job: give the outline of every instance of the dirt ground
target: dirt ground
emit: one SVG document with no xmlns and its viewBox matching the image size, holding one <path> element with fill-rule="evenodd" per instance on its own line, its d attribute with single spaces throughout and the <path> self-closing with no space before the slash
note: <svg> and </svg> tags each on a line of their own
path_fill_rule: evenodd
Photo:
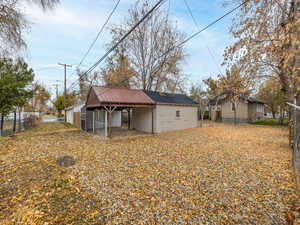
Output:
<svg viewBox="0 0 300 225">
<path fill-rule="evenodd" d="M 0 139 L 0 224 L 35 224 L 39 225 L 90 224 L 213 224 L 256 224 L 269 225 L 299 224 L 299 197 L 296 192 L 291 164 L 291 151 L 288 146 L 288 133 L 286 128 L 245 125 L 236 126 L 221 124 L 154 135 L 108 140 L 80 131 L 63 123 L 48 123 L 12 137 Z M 60 166 L 56 164 L 58 157 L 69 156 L 75 160 L 75 165 L 68 167 Z"/>
</svg>

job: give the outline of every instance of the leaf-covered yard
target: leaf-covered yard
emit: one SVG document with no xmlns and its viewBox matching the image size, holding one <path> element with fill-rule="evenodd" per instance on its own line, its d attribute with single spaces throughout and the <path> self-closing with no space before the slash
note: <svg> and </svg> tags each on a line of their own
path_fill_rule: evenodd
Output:
<svg viewBox="0 0 300 225">
<path fill-rule="evenodd" d="M 90 134 L 85 133 L 64 124 L 52 123 L 41 125 L 34 129 L 10 138 L 0 138 L 0 224 L 36 224 L 40 225 L 60 224 L 221 224 L 290 224 L 294 217 L 299 217 L 299 198 L 296 193 L 291 166 L 291 152 L 288 146 L 287 129 L 248 125 L 236 126 L 219 124 L 211 127 L 206 127 L 126 139 L 104 140 Z M 56 164 L 56 159 L 62 156 L 73 156 L 77 164 L 70 167 L 61 167 Z"/>
</svg>

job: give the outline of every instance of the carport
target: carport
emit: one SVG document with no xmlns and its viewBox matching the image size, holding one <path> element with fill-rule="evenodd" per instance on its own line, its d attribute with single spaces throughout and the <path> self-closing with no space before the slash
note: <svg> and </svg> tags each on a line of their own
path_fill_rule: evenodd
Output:
<svg viewBox="0 0 300 225">
<path fill-rule="evenodd" d="M 114 121 L 117 121 L 118 113 L 116 112 L 121 112 L 125 110 L 128 112 L 128 127 L 130 130 L 130 123 L 132 115 L 131 110 L 137 108 L 152 108 L 152 116 L 153 114 L 153 109 L 155 102 L 142 91 L 138 90 L 129 89 L 123 88 L 113 88 L 101 86 L 92 86 L 89 91 L 87 98 L 86 104 L 82 111 L 81 116 L 82 122 L 82 126 L 84 130 L 89 131 L 89 127 L 91 128 L 92 132 L 96 134 L 98 130 L 104 129 L 104 137 L 112 137 L 112 129 Z M 152 134 L 153 132 L 153 125 L 153 115 L 152 118 Z"/>
</svg>

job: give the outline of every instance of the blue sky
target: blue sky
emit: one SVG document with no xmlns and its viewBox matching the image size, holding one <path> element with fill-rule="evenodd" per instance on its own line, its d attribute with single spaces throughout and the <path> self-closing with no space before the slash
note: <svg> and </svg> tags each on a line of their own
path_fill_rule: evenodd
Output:
<svg viewBox="0 0 300 225">
<path fill-rule="evenodd" d="M 54 11 L 44 12 L 39 8 L 33 5 L 25 6 L 24 11 L 31 23 L 31 29 L 26 35 L 28 45 L 27 60 L 32 68 L 35 70 L 36 78 L 54 91 L 53 84 L 57 83 L 56 80 L 63 80 L 63 68 L 57 65 L 58 62 L 70 64 L 74 65 L 74 69 L 81 59 L 114 6 L 117 0 L 61 0 L 61 4 L 58 5 Z M 229 33 L 229 27 L 231 23 L 231 17 L 228 17 L 207 30 L 185 45 L 188 56 L 183 65 L 183 73 L 187 75 L 189 82 L 198 82 L 210 76 L 215 76 L 219 73 L 225 47 L 231 43 L 232 39 Z M 200 27 L 203 27 L 222 15 L 229 9 L 222 7 L 222 0 L 187 0 Z M 184 0 L 171 0 L 170 15 L 172 20 L 177 23 L 179 29 L 188 35 L 194 33 L 197 29 L 184 4 Z M 105 30 L 84 62 L 83 65 L 87 67 L 92 64 L 105 53 L 105 44 L 110 41 L 110 36 L 108 30 Z M 121 0 L 120 4 L 112 18 L 109 25 L 121 23 L 124 17 L 126 17 L 128 10 L 135 0 Z M 73 75 L 73 69 L 68 69 L 68 84 L 71 84 L 76 79 L 76 75 Z M 212 51 L 213 57 L 210 55 L 208 48 Z M 165 3 L 163 7 L 166 8 L 169 3 Z"/>
</svg>

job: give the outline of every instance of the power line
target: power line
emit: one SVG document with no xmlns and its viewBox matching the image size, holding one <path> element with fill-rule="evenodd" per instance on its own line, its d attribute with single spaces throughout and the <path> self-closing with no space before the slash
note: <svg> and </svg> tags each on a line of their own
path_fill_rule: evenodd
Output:
<svg viewBox="0 0 300 225">
<path fill-rule="evenodd" d="M 108 17 L 104 24 L 103 24 L 96 37 L 88 49 L 88 50 L 80 62 L 78 66 L 79 67 L 83 62 L 95 44 L 99 37 L 102 33 L 104 29 L 108 23 L 112 16 L 116 10 L 121 0 L 118 0 L 116 4 L 111 12 Z"/>
<path fill-rule="evenodd" d="M 197 29 L 200 30 L 200 27 L 192 12 L 192 11 L 187 1 L 188 0 L 184 0 L 184 2 L 193 21 Z M 212 51 L 208 46 L 208 45 L 205 44 L 205 46 L 207 49 L 213 61 L 218 69 L 220 74 L 222 74 L 221 69 Z"/>
<path fill-rule="evenodd" d="M 124 41 L 142 22 L 155 10 L 159 8 L 166 0 L 160 0 L 141 18 L 123 37 L 115 44 L 95 63 L 85 72 L 79 77 L 78 82 L 84 76 L 86 75 L 95 69 L 110 53 L 118 47 L 120 43 Z M 70 89 L 73 85 L 73 84 L 70 87 Z"/>
<path fill-rule="evenodd" d="M 213 21 L 197 32 L 196 32 L 187 38 L 176 46 L 174 46 L 171 48 L 170 48 L 163 54 L 158 58 L 160 58 L 164 57 L 164 56 L 177 47 L 179 47 L 185 44 L 192 39 L 198 35 L 224 18 L 231 14 L 238 9 L 250 1 L 251 0 L 245 0 L 245 1 L 241 3 L 232 9 L 230 10 L 222 16 L 217 19 Z M 129 77 L 121 81 L 121 83 L 128 81 L 131 78 Z M 105 89 L 102 93 L 98 94 L 101 95 L 105 93 L 105 92 L 109 90 L 108 88 L 106 91 Z"/>
<path fill-rule="evenodd" d="M 119 44 L 125 40 L 135 29 L 137 27 L 152 13 L 155 9 L 160 7 L 161 5 L 165 0 L 161 0 L 155 4 L 150 11 L 143 16 L 141 20 L 130 29 L 115 45 L 106 52 L 106 54 L 99 59 L 94 65 L 83 74 L 82 75 L 80 78 L 81 80 L 82 76 L 83 76 L 95 69 L 115 48 L 117 48 Z"/>
<path fill-rule="evenodd" d="M 240 3 L 240 4 L 229 11 L 222 16 L 212 22 L 197 32 L 196 32 L 184 41 L 181 43 L 179 44 L 182 45 L 183 45 L 192 39 L 197 36 L 204 31 L 218 22 L 229 15 L 233 13 L 233 12 L 241 7 L 250 1 L 251 0 L 245 0 L 244 2 Z"/>
<path fill-rule="evenodd" d="M 88 55 L 98 39 L 103 32 L 106 26 L 109 22 L 111 18 L 115 12 L 117 8 L 118 7 L 121 0 L 117 0 L 117 1 L 114 7 L 110 13 L 108 17 L 105 22 L 101 27 L 95 38 L 91 44 L 87 51 L 84 55 L 80 62 L 76 68 L 79 68 L 82 64 Z M 71 75 L 71 76 L 75 74 L 76 70 L 74 70 L 74 71 Z M 75 80 L 74 84 L 76 82 Z"/>
</svg>

